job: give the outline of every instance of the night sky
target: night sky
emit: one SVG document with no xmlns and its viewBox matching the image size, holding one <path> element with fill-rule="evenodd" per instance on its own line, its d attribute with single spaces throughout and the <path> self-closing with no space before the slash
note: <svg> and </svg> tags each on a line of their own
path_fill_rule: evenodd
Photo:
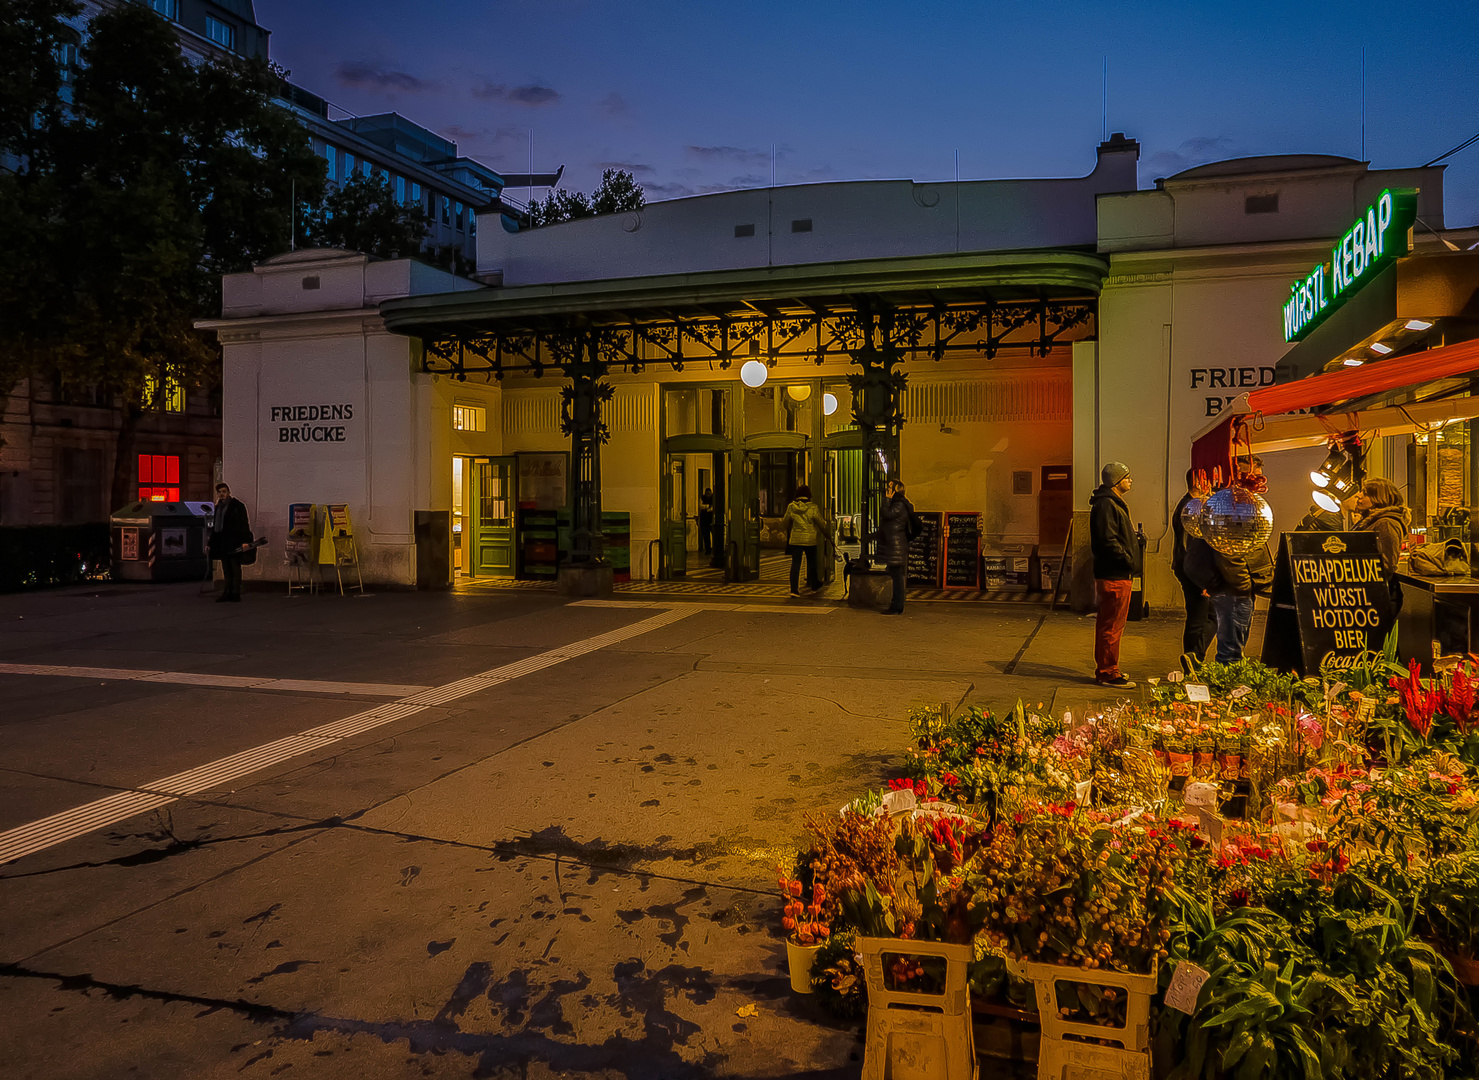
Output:
<svg viewBox="0 0 1479 1080">
<path fill-rule="evenodd" d="M 460 151 L 505 172 L 526 172 L 531 130 L 535 171 L 567 165 L 564 186 L 590 190 L 605 166 L 631 169 L 653 200 L 770 182 L 773 155 L 776 183 L 883 177 L 949 180 L 958 148 L 962 178 L 1081 175 L 1091 171 L 1100 134 L 1103 57 L 1109 56 L 1108 125 L 1142 142 L 1141 185 L 1198 163 L 1243 155 L 1300 152 L 1360 156 L 1361 47 L 1367 47 L 1367 155 L 1376 167 L 1420 166 L 1479 131 L 1479 2 L 1291 2 L 1106 1 L 1097 3 L 779 2 L 528 0 L 519 3 L 256 0 L 257 21 L 271 31 L 272 58 L 290 69 L 293 80 L 357 115 L 394 110 L 458 142 Z M 1448 227 L 1479 224 L 1478 143 L 1449 160 L 1446 202 Z"/>
</svg>

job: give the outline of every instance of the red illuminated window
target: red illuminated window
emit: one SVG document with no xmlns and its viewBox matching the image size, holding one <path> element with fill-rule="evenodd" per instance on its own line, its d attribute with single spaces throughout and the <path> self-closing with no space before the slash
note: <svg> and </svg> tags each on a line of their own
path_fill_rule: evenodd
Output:
<svg viewBox="0 0 1479 1080">
<path fill-rule="evenodd" d="M 140 455 L 138 464 L 139 490 L 139 501 L 161 501 L 174 502 L 180 500 L 179 457 L 171 455 Z"/>
</svg>

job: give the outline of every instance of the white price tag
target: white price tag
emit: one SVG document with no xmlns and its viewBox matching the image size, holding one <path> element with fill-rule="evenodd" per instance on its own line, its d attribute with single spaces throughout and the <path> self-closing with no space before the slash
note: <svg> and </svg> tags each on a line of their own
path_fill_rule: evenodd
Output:
<svg viewBox="0 0 1479 1080">
<path fill-rule="evenodd" d="M 1115 827 L 1123 826 L 1132 822 L 1147 812 L 1145 807 L 1134 807 L 1127 814 L 1117 821 L 1113 823 Z"/>
<path fill-rule="evenodd" d="M 1165 1005 L 1189 1015 L 1195 1015 L 1197 998 L 1202 987 L 1209 978 L 1209 972 L 1190 962 L 1182 961 L 1177 965 L 1164 996 Z"/>
<path fill-rule="evenodd" d="M 1201 782 L 1186 784 L 1183 795 L 1184 805 L 1189 808 L 1215 808 L 1217 804 L 1218 789 L 1217 785 Z"/>
<path fill-rule="evenodd" d="M 1206 684 L 1186 683 L 1185 688 L 1189 702 L 1208 702 L 1211 700 L 1208 686 Z"/>
<path fill-rule="evenodd" d="M 1361 701 L 1356 711 L 1356 718 L 1359 723 L 1368 724 L 1374 717 L 1376 702 L 1374 698 L 1367 696 Z"/>
<path fill-rule="evenodd" d="M 1232 700 L 1237 700 L 1251 693 L 1251 688 L 1245 685 L 1239 685 L 1230 692 L 1230 696 Z"/>
<path fill-rule="evenodd" d="M 1220 851 L 1223 841 L 1224 822 L 1219 816 L 1200 806 L 1196 811 L 1200 821 L 1199 831 L 1205 835 L 1212 845 L 1213 849 Z"/>
<path fill-rule="evenodd" d="M 884 810 L 890 814 L 913 810 L 917 806 L 915 792 L 911 789 L 892 790 L 883 796 L 882 803 Z"/>
<path fill-rule="evenodd" d="M 1075 791 L 1074 798 L 1076 803 L 1081 806 L 1088 804 L 1090 800 L 1092 787 L 1092 779 L 1075 783 Z"/>
<path fill-rule="evenodd" d="M 1167 674 L 1166 678 L 1169 683 L 1179 683 L 1183 681 L 1184 677 L 1182 673 L 1178 671 L 1172 671 Z"/>
<path fill-rule="evenodd" d="M 1336 682 L 1328 688 L 1328 696 L 1333 697 L 1339 694 L 1346 689 L 1348 684 L 1344 682 Z"/>
</svg>

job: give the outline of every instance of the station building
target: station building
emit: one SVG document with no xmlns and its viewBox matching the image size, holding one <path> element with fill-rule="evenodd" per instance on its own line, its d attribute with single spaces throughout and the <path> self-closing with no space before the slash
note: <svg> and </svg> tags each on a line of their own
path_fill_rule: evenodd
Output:
<svg viewBox="0 0 1479 1080">
<path fill-rule="evenodd" d="M 551 543 L 583 551 L 582 526 L 622 536 L 630 576 L 778 580 L 779 518 L 798 483 L 838 522 L 841 550 L 860 547 L 885 474 L 902 476 L 917 509 L 980 513 L 983 552 L 1036 553 L 1053 568 L 1065 546 L 1086 545 L 1088 499 L 1103 460 L 1125 460 L 1136 481 L 1128 502 L 1148 537 L 1146 595 L 1152 605 L 1180 603 L 1169 566 L 1171 509 L 1181 494 L 1192 434 L 1241 390 L 1305 374 L 1287 362 L 1281 311 L 1294 281 L 1383 188 L 1416 188 L 1419 221 L 1413 252 L 1443 257 L 1479 238 L 1443 226 L 1441 169 L 1377 170 L 1352 159 L 1308 155 L 1245 159 L 1194 168 L 1140 190 L 1137 143 L 1118 135 L 1098 146 L 1094 168 L 1083 178 L 957 182 L 863 181 L 723 192 L 532 230 L 486 225 L 479 235 L 477 284 L 407 261 L 379 262 L 354 253 L 300 250 L 223 281 L 223 318 L 206 323 L 224 344 L 224 473 L 270 543 L 256 575 L 280 579 L 289 503 L 343 503 L 351 507 L 366 581 L 436 587 L 455 579 L 547 573 Z M 1308 506 L 1307 465 L 1284 454 L 1269 496 L 1280 522 L 1296 522 Z"/>
</svg>

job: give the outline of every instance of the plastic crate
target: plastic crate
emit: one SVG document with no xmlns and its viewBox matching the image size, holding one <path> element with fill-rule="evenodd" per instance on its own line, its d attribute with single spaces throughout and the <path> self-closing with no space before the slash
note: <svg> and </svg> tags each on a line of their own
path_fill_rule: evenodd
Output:
<svg viewBox="0 0 1479 1080">
<path fill-rule="evenodd" d="M 1148 1051 L 1132 1051 L 1048 1038 L 1045 1033 L 1039 1044 L 1038 1080 L 1149 1080 L 1151 1073 L 1151 1063 Z"/>
<path fill-rule="evenodd" d="M 861 938 L 857 940 L 868 988 L 868 1008 L 862 1080 L 975 1080 L 977 1069 L 966 969 L 974 954 L 971 946 L 880 938 Z M 943 958 L 947 966 L 942 994 L 887 990 L 884 978 L 884 957 L 890 955 Z"/>
<path fill-rule="evenodd" d="M 1149 1002 L 1158 989 L 1158 974 L 1136 975 L 1060 965 L 1008 960 L 1007 965 L 1011 972 L 1032 982 L 1035 990 L 1044 1042 L 1063 1040 L 1068 1036 L 1117 1042 L 1124 1050 L 1147 1055 L 1149 1046 Z M 1059 1014 L 1057 987 L 1059 982 L 1115 988 L 1126 993 L 1124 1026 L 1105 1026 L 1065 1020 Z M 1056 1078 L 1059 1074 L 1039 1071 L 1039 1079 L 1051 1076 Z M 1073 1042 L 1074 1046 L 1091 1045 Z"/>
</svg>

